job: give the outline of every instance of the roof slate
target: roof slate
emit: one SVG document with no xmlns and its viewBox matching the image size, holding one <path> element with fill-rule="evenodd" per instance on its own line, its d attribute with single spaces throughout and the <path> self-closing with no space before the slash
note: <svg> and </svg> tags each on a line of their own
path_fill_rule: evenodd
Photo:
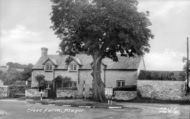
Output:
<svg viewBox="0 0 190 119">
<path fill-rule="evenodd" d="M 102 63 L 106 65 L 107 66 L 106 69 L 138 69 L 140 62 L 141 58 L 139 57 L 131 58 L 122 56 L 118 56 L 118 62 L 113 62 L 111 59 L 107 58 L 103 59 Z M 68 66 L 67 65 L 65 62 L 65 60 L 70 56 L 66 55 L 61 55 L 63 56 L 57 55 L 46 55 L 48 56 L 44 56 L 40 57 L 40 58 L 34 66 L 33 69 L 43 69 L 43 63 L 47 61 L 47 60 L 51 60 L 57 66 L 56 69 L 67 69 Z M 85 54 L 79 54 L 74 57 L 75 59 L 75 61 L 79 62 L 80 65 L 81 63 L 81 69 L 91 69 L 92 57 Z"/>
</svg>

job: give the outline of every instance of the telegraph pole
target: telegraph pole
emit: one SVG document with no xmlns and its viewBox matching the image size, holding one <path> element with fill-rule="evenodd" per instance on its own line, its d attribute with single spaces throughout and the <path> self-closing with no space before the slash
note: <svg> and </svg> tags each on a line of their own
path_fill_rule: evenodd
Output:
<svg viewBox="0 0 190 119">
<path fill-rule="evenodd" d="M 187 68 L 186 71 L 187 69 L 186 75 L 187 73 L 187 91 L 189 91 L 189 38 L 187 36 Z"/>
</svg>

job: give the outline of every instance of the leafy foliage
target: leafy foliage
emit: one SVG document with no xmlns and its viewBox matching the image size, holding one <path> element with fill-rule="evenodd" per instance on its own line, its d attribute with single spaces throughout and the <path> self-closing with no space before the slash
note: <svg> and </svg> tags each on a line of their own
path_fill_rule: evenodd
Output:
<svg viewBox="0 0 190 119">
<path fill-rule="evenodd" d="M 22 80 L 26 81 L 27 80 L 31 77 L 32 72 L 32 68 L 33 66 L 34 65 L 30 64 L 25 67 L 23 72 L 22 73 Z"/>
<path fill-rule="evenodd" d="M 16 71 L 9 70 L 11 71 L 5 72 L 0 76 L 1 77 L 1 81 L 2 79 L 5 85 L 9 85 L 14 84 L 14 82 L 18 81 L 16 80 L 21 80 L 22 78 L 22 76 L 20 72 Z"/>
<path fill-rule="evenodd" d="M 0 78 L 4 83 L 6 85 L 11 85 L 15 83 L 18 83 L 18 81 L 23 82 L 21 81 L 26 81 L 30 76 L 31 78 L 32 69 L 33 65 L 32 64 L 24 65 L 18 63 L 14 63 L 10 62 L 6 64 L 10 67 L 9 68 L 6 72 L 0 72 Z M 24 70 L 22 71 L 18 71 L 17 68 L 22 69 Z"/>
<path fill-rule="evenodd" d="M 51 0 L 53 5 L 52 6 L 51 20 L 53 25 L 51 27 L 54 31 L 57 36 L 61 39 L 60 47 L 63 54 L 75 55 L 82 52 L 92 56 L 93 60 L 92 66 L 93 72 L 92 71 L 93 81 L 93 98 L 98 101 L 102 102 L 105 101 L 104 86 L 105 86 L 101 79 L 100 71 L 102 59 L 106 57 L 110 58 L 114 61 L 118 61 L 117 53 L 119 53 L 123 56 L 130 56 L 142 55 L 147 52 L 148 52 L 150 47 L 149 43 L 149 39 L 154 37 L 148 27 L 151 25 L 146 13 L 140 12 L 137 9 L 138 0 Z"/>
<path fill-rule="evenodd" d="M 52 28 L 57 36 L 62 40 L 60 46 L 63 52 L 67 54 L 73 55 L 80 52 L 84 52 L 88 54 L 93 54 L 96 49 L 101 52 L 102 57 L 108 57 L 112 59 L 117 61 L 117 57 L 116 53 L 119 52 L 123 55 L 128 56 L 133 56 L 136 54 L 141 55 L 145 52 L 148 52 L 150 47 L 148 43 L 149 39 L 153 37 L 149 28 L 148 28 L 151 24 L 147 18 L 147 14 L 137 11 L 137 0 L 94 0 L 92 3 L 87 0 L 52 0 L 53 3 L 52 7 L 51 20 L 53 24 Z"/>
<path fill-rule="evenodd" d="M 42 90 L 46 88 L 47 82 L 45 80 L 45 76 L 43 75 L 38 75 L 35 77 L 38 83 L 38 86 L 41 91 L 42 88 Z"/>
</svg>

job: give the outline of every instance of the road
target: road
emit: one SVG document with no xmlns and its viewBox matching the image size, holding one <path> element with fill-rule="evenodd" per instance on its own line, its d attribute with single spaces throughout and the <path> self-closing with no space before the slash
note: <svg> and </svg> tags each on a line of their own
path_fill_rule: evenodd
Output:
<svg viewBox="0 0 190 119">
<path fill-rule="evenodd" d="M 118 103 L 123 105 L 126 107 L 123 109 L 102 109 L 94 108 L 96 109 L 70 107 L 62 106 L 48 105 L 34 104 L 30 104 L 25 101 L 15 100 L 2 100 L 1 98 L 0 103 L 0 119 L 190 119 L 190 105 L 177 105 L 167 104 L 169 105 L 163 104 L 156 104 L 134 103 Z"/>
</svg>

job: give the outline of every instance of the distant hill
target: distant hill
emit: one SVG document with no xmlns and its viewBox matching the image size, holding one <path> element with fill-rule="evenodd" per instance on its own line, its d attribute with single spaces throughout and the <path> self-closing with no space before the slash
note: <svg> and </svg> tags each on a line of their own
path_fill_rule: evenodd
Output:
<svg viewBox="0 0 190 119">
<path fill-rule="evenodd" d="M 28 64 L 28 65 L 16 63 L 12 62 L 9 62 L 5 65 L 7 65 L 7 69 L 9 70 L 13 70 L 20 71 L 20 72 L 24 71 L 24 69 L 29 67 L 33 67 L 33 65 L 32 64 Z"/>
</svg>

